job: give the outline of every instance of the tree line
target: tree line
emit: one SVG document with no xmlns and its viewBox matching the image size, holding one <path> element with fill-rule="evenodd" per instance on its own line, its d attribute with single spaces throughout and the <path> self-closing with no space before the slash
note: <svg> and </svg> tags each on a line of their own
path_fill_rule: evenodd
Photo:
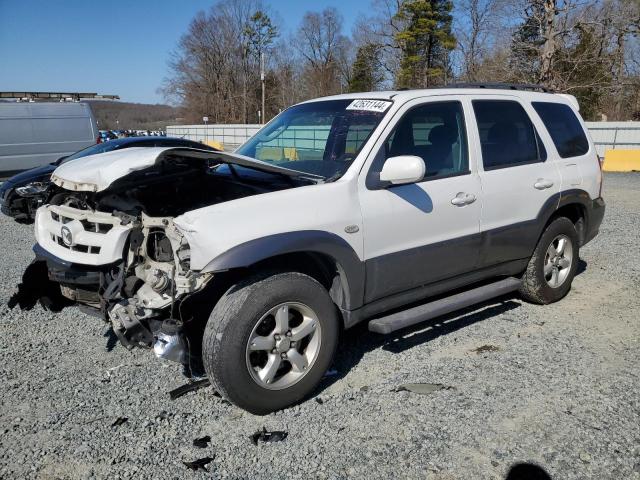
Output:
<svg viewBox="0 0 640 480">
<path fill-rule="evenodd" d="M 207 115 L 210 123 L 256 123 L 263 117 L 267 120 L 292 104 L 311 98 L 341 93 L 403 88 L 428 88 L 463 82 L 499 82 L 540 84 L 554 91 L 574 94 L 580 102 L 583 115 L 588 120 L 640 120 L 640 0 L 373 0 L 369 15 L 359 16 L 350 33 L 345 32 L 343 16 L 334 8 L 307 12 L 296 27 L 287 34 L 277 12 L 269 9 L 259 0 L 218 0 L 208 11 L 197 13 L 169 59 L 169 72 L 160 90 L 168 100 L 182 107 L 186 121 L 199 122 Z M 261 112 L 262 80 L 265 87 L 265 112 Z"/>
</svg>

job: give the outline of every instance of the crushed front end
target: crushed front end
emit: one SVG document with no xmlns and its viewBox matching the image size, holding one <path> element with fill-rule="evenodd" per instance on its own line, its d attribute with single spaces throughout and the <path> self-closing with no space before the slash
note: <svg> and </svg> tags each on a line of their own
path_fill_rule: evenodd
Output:
<svg viewBox="0 0 640 480">
<path fill-rule="evenodd" d="M 283 170 L 231 154 L 180 148 L 131 148 L 87 157 L 63 164 L 52 174 L 51 201 L 37 209 L 35 218 L 36 260 L 26 269 L 21 285 L 9 304 L 30 309 L 37 301 L 54 312 L 71 303 L 108 321 L 122 344 L 128 348 L 139 347 L 152 348 L 159 357 L 181 362 L 192 373 L 199 362 L 202 336 L 215 296 L 211 294 L 209 286 L 216 292 L 225 286 L 223 281 L 212 282 L 214 274 L 191 268 L 192 249 L 176 222 L 183 214 L 246 197 L 314 183 L 307 179 L 292 178 Z M 250 171 L 261 170 L 263 174 L 240 175 L 231 161 L 248 166 Z M 212 242 L 222 226 L 211 229 Z"/>
<path fill-rule="evenodd" d="M 85 311 L 92 312 L 110 322 L 116 335 L 127 348 L 140 347 L 153 348 L 157 356 L 189 365 L 189 340 L 185 336 L 185 321 L 181 307 L 186 297 L 203 288 L 211 278 L 213 274 L 200 274 L 190 270 L 190 250 L 183 236 L 173 223 L 173 217 L 150 217 L 143 213 L 138 216 L 117 212 L 112 214 L 65 205 L 47 205 L 38 210 L 36 216 L 36 261 L 46 263 L 49 282 L 59 283 L 61 295 L 71 302 L 80 304 Z"/>
</svg>

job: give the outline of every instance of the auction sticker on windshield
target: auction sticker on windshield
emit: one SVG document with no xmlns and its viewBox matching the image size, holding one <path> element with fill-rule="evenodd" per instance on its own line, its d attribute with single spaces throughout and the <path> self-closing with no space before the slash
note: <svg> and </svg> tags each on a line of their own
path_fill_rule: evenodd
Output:
<svg viewBox="0 0 640 480">
<path fill-rule="evenodd" d="M 379 100 L 363 99 L 359 99 L 353 101 L 350 105 L 346 107 L 346 110 L 356 110 L 378 112 L 384 112 L 391 105 L 392 101 Z"/>
</svg>

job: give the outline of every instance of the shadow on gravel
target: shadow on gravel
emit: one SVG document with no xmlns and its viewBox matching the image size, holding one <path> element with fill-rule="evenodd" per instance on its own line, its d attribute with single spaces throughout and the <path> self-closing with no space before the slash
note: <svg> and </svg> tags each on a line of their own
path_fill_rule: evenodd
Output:
<svg viewBox="0 0 640 480">
<path fill-rule="evenodd" d="M 535 464 L 529 463 L 517 463 L 511 467 L 505 479 L 506 480 L 551 480 L 551 476 L 541 467 Z"/>
<path fill-rule="evenodd" d="M 64 308 L 73 304 L 72 302 L 61 295 L 59 285 L 49 280 L 46 262 L 40 261 L 33 261 L 25 270 L 23 274 L 21 283 L 18 284 L 17 290 L 8 301 L 9 308 L 12 309 L 17 305 L 23 310 L 31 310 L 39 302 L 44 309 L 55 312 L 59 312 Z"/>
<path fill-rule="evenodd" d="M 113 329 L 114 328 L 109 327 L 104 333 L 103 335 L 107 340 L 107 344 L 106 342 L 105 348 L 107 352 L 111 352 L 116 346 L 119 342 L 119 340 L 116 334 Z"/>
<path fill-rule="evenodd" d="M 587 264 L 588 266 L 587 262 L 582 259 L 580 259 L 579 258 L 576 272 L 576 276 L 582 274 L 585 270 L 586 272 Z"/>
<path fill-rule="evenodd" d="M 367 331 L 367 321 L 363 322 L 348 330 L 343 334 L 333 366 L 339 374 L 325 378 L 316 392 L 316 395 L 342 378 L 354 367 L 359 363 L 365 353 L 379 348 L 394 353 L 400 353 L 473 324 L 518 308 L 521 304 L 516 294 L 512 294 L 499 299 L 495 299 L 397 331 L 385 336 Z"/>
</svg>

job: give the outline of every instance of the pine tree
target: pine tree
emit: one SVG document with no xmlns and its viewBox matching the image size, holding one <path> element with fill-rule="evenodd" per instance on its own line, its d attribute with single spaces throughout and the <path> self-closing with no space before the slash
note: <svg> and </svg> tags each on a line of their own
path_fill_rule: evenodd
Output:
<svg viewBox="0 0 640 480">
<path fill-rule="evenodd" d="M 394 37 L 401 50 L 400 68 L 397 74 L 396 82 L 398 87 L 426 87 L 445 83 L 450 72 L 449 52 L 456 47 L 456 40 L 452 33 L 452 2 L 448 0 L 403 0 L 394 18 L 406 26 Z"/>
<path fill-rule="evenodd" d="M 352 74 L 349 83 L 349 92 L 365 92 L 375 90 L 383 79 L 380 69 L 379 62 L 379 45 L 368 43 L 359 47 L 357 51 L 355 60 L 352 69 Z"/>
</svg>

